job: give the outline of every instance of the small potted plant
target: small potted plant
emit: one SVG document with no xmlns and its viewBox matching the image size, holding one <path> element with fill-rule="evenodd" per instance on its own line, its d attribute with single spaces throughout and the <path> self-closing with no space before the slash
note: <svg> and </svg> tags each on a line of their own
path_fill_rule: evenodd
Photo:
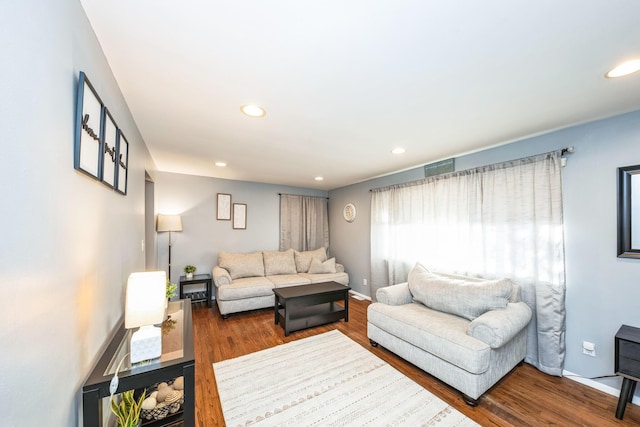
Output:
<svg viewBox="0 0 640 427">
<path fill-rule="evenodd" d="M 196 267 L 192 265 L 187 265 L 184 267 L 184 271 L 186 275 L 186 278 L 190 280 L 191 279 L 193 278 L 193 274 L 196 270 Z"/>
<path fill-rule="evenodd" d="M 141 406 L 146 396 L 146 390 L 142 393 L 137 402 L 134 397 L 134 390 L 130 390 L 122 393 L 122 398 L 119 404 L 114 401 L 113 396 L 111 397 L 110 408 L 116 417 L 116 422 L 119 427 L 138 427 L 141 423 L 140 415 L 142 407 Z"/>
</svg>

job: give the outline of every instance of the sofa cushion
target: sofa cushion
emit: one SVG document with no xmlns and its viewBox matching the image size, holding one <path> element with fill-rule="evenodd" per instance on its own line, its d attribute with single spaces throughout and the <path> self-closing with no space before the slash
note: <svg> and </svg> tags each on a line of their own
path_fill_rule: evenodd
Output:
<svg viewBox="0 0 640 427">
<path fill-rule="evenodd" d="M 430 278 L 432 274 L 429 270 L 420 263 L 416 263 L 414 267 L 409 271 L 407 278 L 407 283 L 412 284 L 422 283 Z M 410 288 L 411 291 L 411 285 Z"/>
<path fill-rule="evenodd" d="M 290 274 L 288 275 L 283 275 L 267 276 L 268 279 L 274 284 L 276 288 L 309 284 L 311 283 L 311 280 L 302 276 L 298 274 Z"/>
<path fill-rule="evenodd" d="M 394 306 L 381 303 L 373 303 L 368 308 L 367 318 L 368 322 L 389 333 L 439 358 L 473 374 L 482 374 L 489 369 L 491 351 L 489 345 L 467 334 L 470 321 L 458 316 L 430 309 L 421 304 L 416 303 Z"/>
<path fill-rule="evenodd" d="M 487 280 L 479 277 L 475 277 L 467 276 L 445 273 L 434 272 L 434 274 L 438 274 L 447 277 L 456 279 L 460 279 L 464 280 L 468 282 L 483 282 Z M 512 286 L 512 290 L 511 294 L 509 298 L 509 302 L 511 303 L 520 302 L 520 289 L 516 282 L 511 281 Z"/>
<path fill-rule="evenodd" d="M 313 258 L 310 264 L 308 271 L 309 274 L 335 273 L 336 273 L 336 267 L 335 258 L 331 258 L 323 262 L 318 258 Z"/>
<path fill-rule="evenodd" d="M 273 295 L 273 290 L 274 286 L 272 282 L 265 277 L 249 277 L 247 278 L 235 279 L 231 285 L 223 285 L 218 287 L 217 296 L 218 299 L 227 301 L 230 300 L 237 300 L 249 298 Z"/>
<path fill-rule="evenodd" d="M 322 262 L 327 260 L 326 250 L 323 246 L 317 249 L 312 251 L 305 251 L 303 252 L 295 251 L 295 260 L 296 268 L 298 273 L 307 273 L 309 269 L 311 262 L 313 258 L 318 258 Z"/>
<path fill-rule="evenodd" d="M 223 252 L 220 252 L 218 256 L 218 265 L 228 271 L 232 279 L 235 279 L 247 277 L 254 277 L 265 276 L 263 258 L 262 252 L 249 253 L 245 254 L 235 254 Z"/>
<path fill-rule="evenodd" d="M 296 274 L 296 266 L 294 258 L 294 253 L 293 248 L 285 251 L 263 251 L 265 275 L 268 276 L 283 274 Z"/>
<path fill-rule="evenodd" d="M 412 274 L 410 272 L 409 288 L 415 301 L 419 302 L 430 308 L 464 317 L 468 320 L 472 320 L 490 310 L 505 308 L 513 291 L 513 286 L 509 279 L 478 281 L 469 281 L 462 279 L 456 279 L 428 272 L 419 271 Z"/>
<path fill-rule="evenodd" d="M 332 281 L 348 286 L 349 284 L 349 275 L 345 272 L 337 272 L 333 274 L 329 273 L 318 274 L 304 273 L 299 273 L 298 275 L 305 278 L 309 279 L 311 283 L 317 283 L 328 282 Z"/>
</svg>

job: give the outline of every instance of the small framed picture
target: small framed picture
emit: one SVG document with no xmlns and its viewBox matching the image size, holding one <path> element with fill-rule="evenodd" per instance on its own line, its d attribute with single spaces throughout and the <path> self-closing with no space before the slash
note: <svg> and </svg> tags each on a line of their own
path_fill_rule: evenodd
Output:
<svg viewBox="0 0 640 427">
<path fill-rule="evenodd" d="M 231 194 L 221 193 L 217 193 L 217 217 L 216 215 L 217 220 L 231 220 Z"/>
<path fill-rule="evenodd" d="M 103 104 L 84 72 L 80 72 L 77 97 L 76 116 L 76 125 L 74 139 L 74 168 L 96 179 L 101 180 L 102 152 L 102 145 L 101 134 L 103 115 Z"/>
<path fill-rule="evenodd" d="M 117 171 L 115 183 L 116 191 L 124 195 L 128 194 L 127 193 L 128 167 L 128 142 L 120 129 L 118 129 L 117 136 L 116 165 Z"/>
<path fill-rule="evenodd" d="M 233 229 L 246 229 L 247 223 L 247 204 L 233 203 Z"/>
<path fill-rule="evenodd" d="M 118 171 L 117 166 L 117 147 L 118 129 L 110 113 L 107 108 L 104 108 L 103 127 L 103 134 L 102 138 L 103 142 L 102 181 L 104 183 L 110 188 L 114 188 Z"/>
</svg>

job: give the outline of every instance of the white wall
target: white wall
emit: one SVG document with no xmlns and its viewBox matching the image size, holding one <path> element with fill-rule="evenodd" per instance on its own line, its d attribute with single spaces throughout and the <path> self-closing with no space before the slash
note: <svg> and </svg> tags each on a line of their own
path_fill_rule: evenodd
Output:
<svg viewBox="0 0 640 427">
<path fill-rule="evenodd" d="M 160 172 L 155 175 L 155 188 L 157 212 L 161 214 L 181 214 L 184 231 L 172 233 L 172 266 L 171 277 L 173 282 L 177 283 L 185 265 L 190 264 L 195 265 L 197 269 L 196 274 L 209 273 L 217 263 L 218 252 L 247 252 L 267 250 L 278 250 L 279 242 L 279 193 L 327 197 L 327 191 L 241 181 Z M 216 220 L 216 193 L 232 194 L 232 203 L 247 203 L 247 230 L 232 229 L 231 221 Z M 158 233 L 158 268 L 166 270 L 168 263 L 168 233 Z"/>
<path fill-rule="evenodd" d="M 567 294 L 566 299 L 567 321 L 565 370 L 587 377 L 614 374 L 614 336 L 621 324 L 640 327 L 640 260 L 617 258 L 616 167 L 640 164 L 640 111 L 631 113 L 570 128 L 469 155 L 456 158 L 456 171 L 573 146 L 576 152 L 569 156 L 568 165 L 563 170 L 563 184 Z M 331 206 L 330 217 L 334 225 L 331 229 L 331 240 L 336 256 L 344 260 L 351 274 L 351 287 L 369 296 L 369 288 L 362 287 L 362 278 L 370 278 L 370 198 L 369 189 L 424 178 L 422 167 L 413 170 L 330 191 Z M 358 219 L 350 225 L 341 219 L 341 208 L 347 202 L 355 202 L 358 210 Z M 582 340 L 596 343 L 596 357 L 582 355 Z M 597 380 L 602 384 L 620 389 L 620 378 Z"/>
<path fill-rule="evenodd" d="M 123 311 L 124 286 L 129 273 L 144 268 L 144 255 L 140 250 L 144 232 L 144 169 L 148 153 L 78 0 L 23 0 L 0 2 L 0 44 L 3 58 L 0 70 L 0 137 L 2 164 L 0 175 L 0 222 L 3 226 L 0 254 L 0 283 L 4 302 L 1 314 L 0 389 L 4 395 L 0 402 L 0 424 L 6 426 L 80 426 L 81 387 Z M 78 72 L 85 71 L 130 142 L 129 194 L 124 197 L 73 169 L 74 117 Z"/>
</svg>

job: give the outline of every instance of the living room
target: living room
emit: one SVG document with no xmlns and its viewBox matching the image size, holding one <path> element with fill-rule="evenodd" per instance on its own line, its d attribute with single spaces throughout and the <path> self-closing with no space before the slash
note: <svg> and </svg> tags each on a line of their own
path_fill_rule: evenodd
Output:
<svg viewBox="0 0 640 427">
<path fill-rule="evenodd" d="M 124 291 L 129 273 L 145 270 L 145 253 L 140 247 L 145 238 L 145 171 L 150 174 L 154 187 L 156 213 L 182 213 L 185 229 L 173 235 L 172 278 L 175 282 L 182 266 L 194 263 L 200 272 L 208 272 L 215 265 L 217 253 L 278 249 L 278 193 L 294 193 L 329 197 L 330 251 L 348 270 L 353 290 L 369 297 L 371 290 L 363 282 L 370 279 L 370 189 L 424 178 L 422 166 L 328 190 L 319 190 L 311 185 L 289 186 L 157 171 L 151 153 L 79 0 L 59 2 L 5 2 L 0 8 L 3 55 L 0 126 L 3 131 L 5 163 L 1 188 L 5 201 L 2 217 L 8 228 L 2 252 L 3 289 L 9 301 L 3 313 L 3 338 L 2 388 L 9 392 L 0 405 L 6 425 L 81 425 L 81 387 L 124 312 Z M 599 119 L 513 140 L 501 146 L 455 156 L 456 171 L 570 147 L 575 148 L 562 172 L 566 284 L 566 341 L 565 373 L 582 377 L 589 386 L 617 395 L 621 386 L 620 378 L 585 379 L 614 373 L 613 337 L 621 324 L 640 326 L 638 277 L 640 266 L 637 260 L 616 257 L 617 221 L 616 168 L 640 163 L 640 107 Z M 72 161 L 78 72 L 85 71 L 127 135 L 130 145 L 127 196 L 117 194 L 74 170 Z M 248 204 L 247 230 L 233 230 L 227 222 L 215 221 L 215 194 L 232 193 L 234 201 Z M 158 269 L 167 266 L 167 235 L 160 233 L 151 245 L 157 252 Z M 358 209 L 355 222 L 343 220 L 343 207 L 350 202 Z M 638 74 L 628 77 L 630 97 L 637 98 Z M 595 343 L 596 357 L 583 355 L 583 341 Z"/>
</svg>

